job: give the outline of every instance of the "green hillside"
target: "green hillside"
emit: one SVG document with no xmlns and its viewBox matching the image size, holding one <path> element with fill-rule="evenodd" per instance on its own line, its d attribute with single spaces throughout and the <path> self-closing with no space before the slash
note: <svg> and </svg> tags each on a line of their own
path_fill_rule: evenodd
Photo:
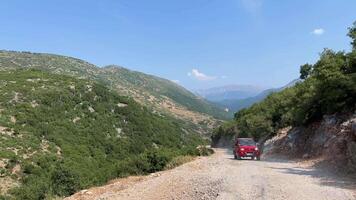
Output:
<svg viewBox="0 0 356 200">
<path fill-rule="evenodd" d="M 216 124 L 217 120 L 211 117 L 212 116 L 218 119 L 227 119 L 228 115 L 220 108 L 196 96 L 182 87 L 168 80 L 138 72 L 133 71 L 117 66 L 109 66 L 101 68 L 87 62 L 74 58 L 49 54 L 24 52 L 4 51 L 0 51 L 0 70 L 19 68 L 26 68 L 39 69 L 53 73 L 73 76 L 81 78 L 87 78 L 99 81 L 123 95 L 132 97 L 136 101 L 146 106 L 155 112 L 172 116 L 185 122 L 201 133 L 205 134 L 209 133 L 210 129 Z"/>
<path fill-rule="evenodd" d="M 0 188 L 2 194 L 10 194 L 5 198 L 26 199 L 43 199 L 55 196 L 62 196 L 69 195 L 78 190 L 89 186 L 102 184 L 113 178 L 130 174 L 139 174 L 151 172 L 162 169 L 173 157 L 181 155 L 196 154 L 196 145 L 203 143 L 196 134 L 183 130 L 179 123 L 174 119 L 154 114 L 131 99 L 117 95 L 102 85 L 87 79 L 78 79 L 68 76 L 50 74 L 42 71 L 25 69 L 17 70 L 0 71 Z"/>
<path fill-rule="evenodd" d="M 356 21 L 353 26 L 349 30 L 349 35 L 352 40 L 352 52 L 336 52 L 327 48 L 322 52 L 318 61 L 314 64 L 306 64 L 301 66 L 300 71 L 300 78 L 305 80 L 296 84 L 296 85 L 270 95 L 264 100 L 246 109 L 241 110 L 235 114 L 235 119 L 233 123 L 229 123 L 216 129 L 212 139 L 216 142 L 223 136 L 237 134 L 243 137 L 250 136 L 258 139 L 265 136 L 276 133 L 278 129 L 289 126 L 297 126 L 306 125 L 321 119 L 323 115 L 339 113 L 351 113 L 355 112 L 356 106 Z M 237 132 L 230 130 L 238 130 Z"/>
<path fill-rule="evenodd" d="M 114 78 L 111 82 L 115 83 L 119 83 L 127 88 L 133 88 L 142 92 L 143 93 L 147 93 L 157 99 L 161 101 L 167 98 L 171 99 L 178 104 L 185 107 L 190 110 L 211 115 L 219 119 L 226 119 L 227 117 L 226 113 L 222 109 L 207 101 L 195 95 L 191 92 L 171 81 L 151 75 L 149 75 L 139 72 L 133 71 L 117 66 L 110 65 L 102 69 L 104 71 L 100 76 L 105 80 L 110 80 L 110 77 Z M 148 101 L 147 104 L 151 104 Z"/>
</svg>

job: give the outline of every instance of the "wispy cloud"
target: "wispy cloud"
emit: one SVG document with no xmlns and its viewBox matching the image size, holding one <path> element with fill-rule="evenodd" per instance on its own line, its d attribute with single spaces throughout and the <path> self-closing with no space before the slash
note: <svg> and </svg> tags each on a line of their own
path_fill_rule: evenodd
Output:
<svg viewBox="0 0 356 200">
<path fill-rule="evenodd" d="M 318 29 L 314 29 L 312 32 L 312 34 L 317 35 L 321 35 L 325 33 L 325 30 L 322 28 L 316 28 Z"/>
<path fill-rule="evenodd" d="M 255 14 L 260 10 L 263 4 L 263 0 L 240 0 L 242 4 L 242 5 L 246 11 L 250 13 Z"/>
<path fill-rule="evenodd" d="M 189 71 L 187 75 L 193 77 L 198 80 L 203 81 L 208 81 L 216 79 L 216 77 L 214 76 L 209 76 L 203 73 L 196 69 L 192 69 L 190 73 Z"/>
</svg>

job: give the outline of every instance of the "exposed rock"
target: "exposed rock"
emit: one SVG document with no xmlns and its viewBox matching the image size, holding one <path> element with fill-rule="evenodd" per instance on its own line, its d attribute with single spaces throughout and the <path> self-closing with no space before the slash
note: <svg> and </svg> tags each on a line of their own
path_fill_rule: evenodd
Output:
<svg viewBox="0 0 356 200">
<path fill-rule="evenodd" d="M 118 103 L 117 106 L 121 108 L 122 107 L 126 107 L 128 105 L 123 103 Z"/>
<path fill-rule="evenodd" d="M 0 131 L 1 133 L 8 129 L 7 127 L 0 126 Z"/>
<path fill-rule="evenodd" d="M 153 148 L 158 149 L 159 149 L 158 145 L 155 143 L 152 144 Z"/>
<path fill-rule="evenodd" d="M 16 92 L 14 92 L 14 96 L 12 100 L 11 99 L 10 103 L 15 103 L 19 102 L 20 98 L 20 93 Z"/>
<path fill-rule="evenodd" d="M 353 116 L 347 115 L 330 115 L 328 116 L 324 116 L 322 121 L 312 123 L 305 127 L 298 127 L 290 129 L 287 133 L 283 129 L 279 131 L 277 135 L 271 139 L 266 141 L 264 151 L 265 154 L 279 153 L 290 157 L 307 159 L 312 158 L 322 158 L 327 163 L 335 169 L 339 168 L 342 169 L 347 165 L 347 170 L 354 169 L 356 173 L 356 150 L 355 123 L 356 119 L 354 114 Z"/>
<path fill-rule="evenodd" d="M 0 193 L 2 194 L 6 194 L 9 190 L 18 186 L 19 186 L 19 183 L 15 180 L 10 177 L 1 177 L 0 180 Z"/>
<path fill-rule="evenodd" d="M 17 164 L 12 168 L 11 173 L 14 174 L 19 174 L 21 172 L 21 168 L 20 164 Z"/>
<path fill-rule="evenodd" d="M 50 144 L 49 146 L 49 141 L 44 139 L 42 139 L 41 142 L 41 148 L 42 152 L 50 152 L 49 150 Z"/>
<path fill-rule="evenodd" d="M 15 116 L 11 116 L 10 120 L 12 123 L 16 123 L 16 121 L 17 121 Z"/>
<path fill-rule="evenodd" d="M 6 150 L 12 151 L 15 155 L 18 155 L 18 152 L 22 149 L 20 149 L 13 147 L 6 147 Z"/>
<path fill-rule="evenodd" d="M 310 155 L 306 153 L 307 154 L 305 154 L 301 157 L 304 159 L 306 159 L 310 158 Z"/>
<path fill-rule="evenodd" d="M 88 109 L 91 113 L 95 112 L 94 107 L 93 109 L 90 105 L 88 108 Z"/>
<path fill-rule="evenodd" d="M 356 172 L 356 142 L 352 142 L 348 144 L 347 154 L 348 154 L 349 159 L 348 166 L 349 164 L 349 169 L 350 169 L 354 172 Z"/>
<path fill-rule="evenodd" d="M 352 125 L 352 129 L 351 129 L 354 136 L 356 137 L 356 122 L 353 122 Z"/>
<path fill-rule="evenodd" d="M 62 155 L 62 151 L 60 147 L 56 146 L 57 151 L 56 152 L 57 156 L 61 156 Z"/>
<path fill-rule="evenodd" d="M 92 85 L 86 85 L 86 86 L 88 90 L 88 92 L 92 92 Z"/>
<path fill-rule="evenodd" d="M 5 168 L 9 160 L 9 159 L 2 158 L 1 160 L 0 158 L 0 169 L 3 168 Z"/>
<path fill-rule="evenodd" d="M 122 128 L 117 128 L 115 129 L 117 132 L 117 136 L 115 137 L 119 138 L 122 138 L 124 133 L 122 132 Z"/>
<path fill-rule="evenodd" d="M 76 117 L 71 121 L 74 123 L 78 122 L 81 118 L 80 117 Z"/>
<path fill-rule="evenodd" d="M 40 105 L 34 100 L 31 102 L 31 107 L 34 108 L 35 108 Z"/>
<path fill-rule="evenodd" d="M 326 115 L 322 118 L 324 119 L 323 122 L 327 125 L 335 125 L 337 123 L 337 119 L 335 115 Z"/>
<path fill-rule="evenodd" d="M 25 81 L 32 82 L 37 82 L 41 80 L 42 79 L 38 78 L 36 79 L 28 79 Z"/>
<path fill-rule="evenodd" d="M 0 134 L 7 135 L 8 136 L 12 136 L 10 137 L 14 136 L 14 131 L 11 129 L 7 127 L 0 126 Z"/>
</svg>

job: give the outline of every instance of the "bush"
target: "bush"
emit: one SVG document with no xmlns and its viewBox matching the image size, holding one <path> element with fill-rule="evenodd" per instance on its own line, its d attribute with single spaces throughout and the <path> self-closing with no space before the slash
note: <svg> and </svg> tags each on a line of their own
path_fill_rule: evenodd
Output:
<svg viewBox="0 0 356 200">
<path fill-rule="evenodd" d="M 150 151 L 145 154 L 145 158 L 149 166 L 148 170 L 146 172 L 150 173 L 162 170 L 164 168 L 171 158 L 164 152 L 153 150 L 154 151 Z"/>
<path fill-rule="evenodd" d="M 42 200 L 46 198 L 46 194 L 49 189 L 49 187 L 48 183 L 45 179 L 39 178 L 30 178 L 32 179 L 27 179 L 27 182 L 25 182 L 23 187 L 15 188 L 12 192 L 12 194 L 16 196 L 16 199 L 27 200 L 31 200 L 35 199 L 38 200 Z"/>
<path fill-rule="evenodd" d="M 67 196 L 73 194 L 78 190 L 80 189 L 79 184 L 79 177 L 71 171 L 63 166 L 58 166 L 53 172 L 51 176 L 52 187 L 54 191 L 52 192 L 56 195 L 63 196 Z"/>
</svg>

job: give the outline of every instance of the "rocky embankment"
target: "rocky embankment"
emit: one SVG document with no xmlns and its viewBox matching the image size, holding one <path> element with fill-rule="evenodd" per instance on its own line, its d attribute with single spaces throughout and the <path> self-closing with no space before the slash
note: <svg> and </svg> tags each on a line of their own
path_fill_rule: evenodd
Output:
<svg viewBox="0 0 356 200">
<path fill-rule="evenodd" d="M 276 136 L 266 141 L 264 145 L 264 155 L 273 155 L 278 154 L 285 155 L 291 158 L 298 158 L 308 160 L 317 160 L 316 164 L 323 166 L 331 167 L 336 170 L 348 173 L 356 173 L 356 113 L 352 114 L 346 115 L 330 115 L 324 116 L 322 120 L 312 123 L 305 127 L 288 127 L 280 130 Z"/>
</svg>

